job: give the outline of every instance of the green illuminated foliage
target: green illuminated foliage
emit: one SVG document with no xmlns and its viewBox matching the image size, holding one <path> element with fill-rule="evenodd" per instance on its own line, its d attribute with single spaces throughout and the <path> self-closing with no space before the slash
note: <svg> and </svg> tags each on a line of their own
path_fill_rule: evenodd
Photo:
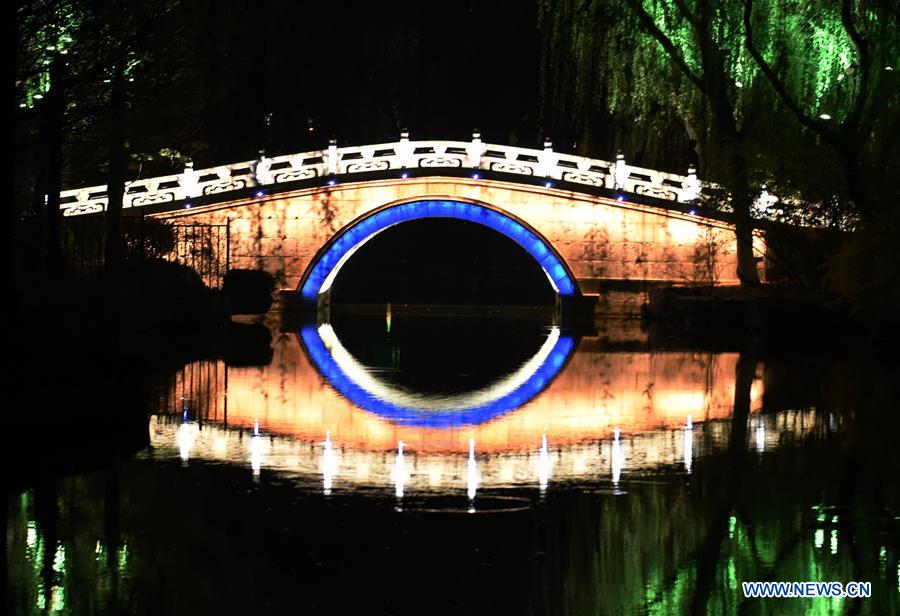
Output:
<svg viewBox="0 0 900 616">
<path fill-rule="evenodd" d="M 84 16 L 78 4 L 46 0 L 42 2 L 24 3 L 17 9 L 18 35 L 16 54 L 16 98 L 19 108 L 31 108 L 46 95 L 50 88 L 50 65 L 57 54 L 66 55 L 71 51 L 76 39 L 80 34 Z"/>
<path fill-rule="evenodd" d="M 651 151 L 651 163 L 681 171 L 687 166 L 682 154 L 667 145 L 691 137 L 699 142 L 702 175 L 728 182 L 728 171 L 718 166 L 723 140 L 733 140 L 747 161 L 747 173 L 770 183 L 779 177 L 783 195 L 810 191 L 810 198 L 822 202 L 823 181 L 831 195 L 844 193 L 861 208 L 888 188 L 880 186 L 897 166 L 896 146 L 900 108 L 896 67 L 900 62 L 900 14 L 887 3 L 726 0 L 602 0 L 588 3 L 567 0 L 542 3 L 541 24 L 545 37 L 544 92 L 545 122 L 556 116 L 575 118 L 572 128 L 580 139 L 589 139 L 610 116 L 628 129 L 613 139 L 628 152 Z M 806 160 L 809 170 L 798 168 L 798 154 Z"/>
</svg>

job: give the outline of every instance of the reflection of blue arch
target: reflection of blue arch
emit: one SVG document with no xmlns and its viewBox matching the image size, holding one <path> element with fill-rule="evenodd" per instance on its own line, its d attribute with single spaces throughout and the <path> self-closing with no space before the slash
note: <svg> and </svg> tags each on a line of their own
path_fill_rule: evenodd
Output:
<svg viewBox="0 0 900 616">
<path fill-rule="evenodd" d="M 574 340 L 566 335 L 558 337 L 544 360 L 525 381 L 505 395 L 476 406 L 449 410 L 425 410 L 394 403 L 374 395 L 355 382 L 339 365 L 321 337 L 317 328 L 310 325 L 302 328 L 300 334 L 304 345 L 310 357 L 320 372 L 332 386 L 351 402 L 364 409 L 396 422 L 413 426 L 445 428 L 481 424 L 518 408 L 540 393 L 552 380 L 562 368 L 574 348 Z"/>
<path fill-rule="evenodd" d="M 384 229 L 402 222 L 424 218 L 452 218 L 479 223 L 504 234 L 524 248 L 542 267 L 555 291 L 564 296 L 577 295 L 577 287 L 573 277 L 558 254 L 544 239 L 510 216 L 486 206 L 468 202 L 445 200 L 419 200 L 387 207 L 365 217 L 334 237 L 315 258 L 300 285 L 301 296 L 307 300 L 315 300 L 319 294 L 327 290 L 338 270 L 357 248 Z"/>
</svg>

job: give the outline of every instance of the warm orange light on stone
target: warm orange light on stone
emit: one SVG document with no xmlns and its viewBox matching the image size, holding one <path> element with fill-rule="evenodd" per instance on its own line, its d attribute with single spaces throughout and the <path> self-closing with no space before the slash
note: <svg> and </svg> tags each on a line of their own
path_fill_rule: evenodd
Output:
<svg viewBox="0 0 900 616">
<path fill-rule="evenodd" d="M 597 292 L 605 281 L 642 281 L 676 283 L 708 282 L 737 285 L 734 230 L 723 222 L 666 209 L 540 186 L 471 178 L 427 177 L 356 182 L 278 193 L 268 197 L 228 201 L 208 206 L 168 212 L 156 216 L 180 222 L 192 221 L 231 225 L 231 266 L 237 268 L 263 269 L 275 275 L 279 288 L 294 290 L 316 252 L 331 236 L 362 215 L 392 202 L 427 198 L 472 200 L 493 206 L 523 220 L 550 241 L 570 267 L 585 293 Z M 764 248 L 761 236 L 753 243 L 761 255 Z"/>
<path fill-rule="evenodd" d="M 371 451 L 391 452 L 401 440 L 409 452 L 436 452 L 468 453 L 469 441 L 474 437 L 479 454 L 535 451 L 545 433 L 555 447 L 611 438 L 617 426 L 623 436 L 684 426 L 689 415 L 694 423 L 730 417 L 734 399 L 735 369 L 739 354 L 618 352 L 578 351 L 549 387 L 523 407 L 482 425 L 448 429 L 399 426 L 356 406 L 332 389 L 308 360 L 295 334 L 280 334 L 276 340 L 273 364 L 260 368 L 228 368 L 227 426 L 252 428 L 257 419 L 262 432 L 291 436 L 310 443 L 324 441 L 327 432 L 335 446 Z M 212 367 L 198 363 L 191 366 L 169 392 L 173 399 L 197 397 L 196 393 L 210 392 L 210 398 L 193 403 L 209 410 L 207 421 L 225 422 L 225 366 L 220 363 Z M 763 388 L 758 383 L 751 392 L 753 410 L 759 410 Z"/>
</svg>

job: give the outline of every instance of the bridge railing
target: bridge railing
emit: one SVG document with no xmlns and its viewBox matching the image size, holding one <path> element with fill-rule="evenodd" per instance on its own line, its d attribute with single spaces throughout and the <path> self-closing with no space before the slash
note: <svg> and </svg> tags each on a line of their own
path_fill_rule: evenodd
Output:
<svg viewBox="0 0 900 616">
<path fill-rule="evenodd" d="M 694 203 L 705 192 L 715 192 L 715 185 L 699 181 L 692 168 L 686 176 L 628 165 L 621 154 L 613 162 L 554 152 L 550 141 L 545 142 L 543 149 L 531 149 L 482 142 L 477 132 L 471 141 L 410 141 L 407 133 L 402 133 L 399 142 L 337 148 L 333 139 L 327 149 L 240 162 L 197 170 L 189 162 L 182 173 L 132 181 L 127 184 L 123 207 L 132 208 L 185 201 L 201 197 L 257 187 L 275 186 L 291 182 L 375 172 L 449 168 L 471 170 L 475 176 L 480 170 L 553 182 L 565 182 L 687 204 Z M 101 185 L 62 191 L 60 206 L 65 216 L 102 212 L 107 208 L 106 186 Z"/>
</svg>

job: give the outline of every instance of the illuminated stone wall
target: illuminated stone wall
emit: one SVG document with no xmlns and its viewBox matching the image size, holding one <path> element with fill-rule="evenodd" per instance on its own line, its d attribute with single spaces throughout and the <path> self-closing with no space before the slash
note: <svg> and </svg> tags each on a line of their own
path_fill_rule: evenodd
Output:
<svg viewBox="0 0 900 616">
<path fill-rule="evenodd" d="M 159 214 L 160 218 L 180 222 L 229 223 L 231 232 L 231 266 L 235 268 L 262 269 L 275 275 L 279 289 L 295 289 L 316 252 L 330 237 L 360 216 L 392 202 L 422 198 L 462 199 L 484 202 L 520 218 L 548 239 L 570 266 L 585 293 L 607 292 L 604 282 L 639 281 L 674 283 L 711 282 L 724 285 L 737 284 L 734 234 L 730 226 L 714 220 L 636 204 L 541 187 L 467 178 L 429 177 L 340 184 Z M 761 238 L 756 239 L 758 255 L 765 251 Z"/>
</svg>

